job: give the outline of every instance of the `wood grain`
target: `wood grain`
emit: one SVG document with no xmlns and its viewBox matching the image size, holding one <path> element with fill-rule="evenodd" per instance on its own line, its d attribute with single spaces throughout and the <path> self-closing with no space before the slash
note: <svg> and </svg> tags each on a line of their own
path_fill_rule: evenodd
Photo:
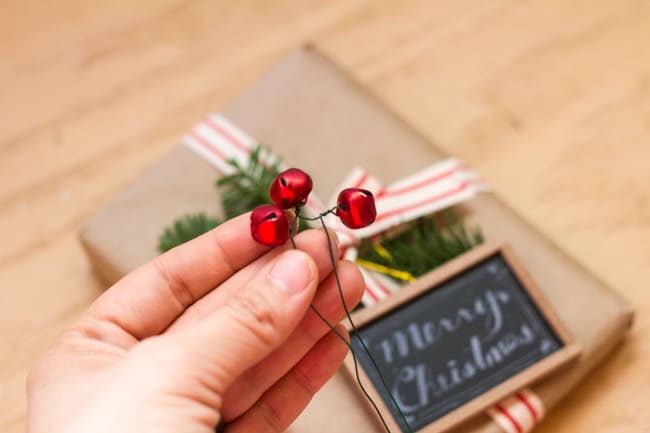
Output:
<svg viewBox="0 0 650 433">
<path fill-rule="evenodd" d="M 306 41 L 315 43 L 428 136 L 481 171 L 508 202 L 607 283 L 625 295 L 638 310 L 638 319 L 626 344 L 544 421 L 538 432 L 633 432 L 650 430 L 650 414 L 645 408 L 650 386 L 650 290 L 650 152 L 650 3 L 642 0 L 553 0 L 541 2 L 505 0 L 307 1 L 117 0 L 106 2 L 24 0 L 3 3 L 0 18 L 0 120 L 0 430 L 9 433 L 24 431 L 25 415 L 24 379 L 29 366 L 63 327 L 75 319 L 103 288 L 93 275 L 76 239 L 81 221 L 169 149 L 192 123 L 236 95 L 282 56 Z"/>
</svg>

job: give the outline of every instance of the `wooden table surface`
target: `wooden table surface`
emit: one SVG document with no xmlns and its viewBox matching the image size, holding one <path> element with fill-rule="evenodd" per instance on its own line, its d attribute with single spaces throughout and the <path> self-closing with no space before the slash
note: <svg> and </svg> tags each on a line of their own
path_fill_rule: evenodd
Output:
<svg viewBox="0 0 650 433">
<path fill-rule="evenodd" d="M 538 432 L 650 432 L 650 318 L 650 1 L 574 0 L 524 1 L 509 0 L 365 1 L 338 0 L 318 1 L 109 0 L 4 1 L 0 7 L 0 346 L 0 432 L 24 432 L 25 414 L 24 378 L 31 362 L 104 288 L 93 274 L 76 238 L 81 222 L 158 158 L 170 150 L 187 127 L 238 94 L 279 59 L 308 40 L 316 44 L 437 143 L 476 166 L 511 205 L 632 303 L 639 314 L 625 345 L 551 413 Z"/>
</svg>

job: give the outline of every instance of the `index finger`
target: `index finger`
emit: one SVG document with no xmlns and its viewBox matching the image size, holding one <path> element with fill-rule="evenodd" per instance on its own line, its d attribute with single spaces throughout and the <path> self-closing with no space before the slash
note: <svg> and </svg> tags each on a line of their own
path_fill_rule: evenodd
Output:
<svg viewBox="0 0 650 433">
<path fill-rule="evenodd" d="M 161 333 L 189 306 L 219 285 L 237 271 L 271 249 L 254 241 L 250 233 L 249 222 L 250 214 L 247 213 L 224 223 L 212 230 L 161 255 L 130 273 L 99 297 L 91 307 L 88 314 L 94 319 L 114 324 L 138 340 Z"/>
</svg>

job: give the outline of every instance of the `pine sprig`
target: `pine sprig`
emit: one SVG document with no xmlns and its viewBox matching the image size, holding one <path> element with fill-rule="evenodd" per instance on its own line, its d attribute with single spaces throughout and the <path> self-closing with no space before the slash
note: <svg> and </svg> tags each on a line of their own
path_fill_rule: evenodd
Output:
<svg viewBox="0 0 650 433">
<path fill-rule="evenodd" d="M 452 210 L 448 209 L 435 215 L 419 218 L 393 236 L 383 235 L 378 239 L 366 239 L 362 241 L 359 250 L 359 258 L 371 262 L 394 269 L 407 272 L 416 277 L 424 274 L 480 244 L 484 241 L 483 235 L 478 227 L 468 231 L 465 225 Z"/>
<path fill-rule="evenodd" d="M 174 221 L 172 225 L 167 227 L 159 239 L 158 248 L 160 252 L 164 252 L 192 239 L 210 230 L 221 223 L 218 219 L 210 217 L 203 213 L 188 214 Z"/>
<path fill-rule="evenodd" d="M 262 204 L 270 203 L 269 188 L 272 182 L 280 172 L 280 161 L 276 160 L 272 163 L 267 162 L 270 158 L 270 152 L 263 147 L 257 147 L 252 151 L 247 164 L 243 166 L 233 159 L 227 162 L 236 169 L 233 174 L 222 177 L 215 182 L 221 193 L 222 207 L 226 220 L 234 217 L 247 212 Z M 184 216 L 175 220 L 170 226 L 166 227 L 163 233 L 159 238 L 158 249 L 163 252 L 192 239 L 210 230 L 220 224 L 220 220 L 209 216 L 204 213 L 199 213 Z"/>
<path fill-rule="evenodd" d="M 265 148 L 257 147 L 252 151 L 246 166 L 242 166 L 235 159 L 227 162 L 237 170 L 233 173 L 217 180 L 216 184 L 220 191 L 225 218 L 229 219 L 247 212 L 262 204 L 270 203 L 269 188 L 271 184 L 280 172 L 280 161 L 276 160 L 271 163 L 267 163 L 269 153 Z"/>
</svg>

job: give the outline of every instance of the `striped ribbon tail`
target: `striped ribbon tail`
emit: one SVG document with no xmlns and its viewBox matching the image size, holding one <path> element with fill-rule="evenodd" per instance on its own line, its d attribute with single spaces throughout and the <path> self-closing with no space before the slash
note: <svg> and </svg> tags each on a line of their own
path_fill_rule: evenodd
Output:
<svg viewBox="0 0 650 433">
<path fill-rule="evenodd" d="M 529 432 L 541 421 L 545 413 L 543 402 L 531 389 L 524 389 L 508 397 L 487 410 L 488 414 L 501 429 L 506 433 L 525 433 Z"/>
<path fill-rule="evenodd" d="M 463 202 L 488 189 L 487 185 L 476 172 L 469 169 L 462 161 L 451 158 L 433 164 L 418 172 L 400 180 L 384 188 L 378 187 L 376 195 L 377 218 L 372 225 L 355 231 L 357 238 L 366 238 L 382 232 L 390 228 Z"/>
<path fill-rule="evenodd" d="M 206 161 L 214 166 L 226 176 L 235 172 L 235 167 L 228 162 L 235 161 L 242 166 L 246 166 L 249 160 L 252 151 L 259 146 L 259 142 L 220 114 L 213 114 L 198 124 L 187 134 L 183 138 L 182 142 Z M 309 216 L 315 216 L 324 211 L 325 207 L 315 194 L 311 194 L 305 207 L 305 213 Z M 278 157 L 266 151 L 260 158 L 267 164 L 272 164 L 278 161 Z M 280 164 L 281 169 L 289 168 L 284 164 Z"/>
<path fill-rule="evenodd" d="M 202 122 L 195 126 L 183 139 L 183 143 L 194 151 L 205 160 L 213 165 L 225 175 L 232 174 L 236 169 L 227 162 L 232 159 L 242 165 L 246 165 L 252 151 L 258 144 L 256 140 L 237 127 L 221 115 L 216 114 L 208 117 Z"/>
</svg>

